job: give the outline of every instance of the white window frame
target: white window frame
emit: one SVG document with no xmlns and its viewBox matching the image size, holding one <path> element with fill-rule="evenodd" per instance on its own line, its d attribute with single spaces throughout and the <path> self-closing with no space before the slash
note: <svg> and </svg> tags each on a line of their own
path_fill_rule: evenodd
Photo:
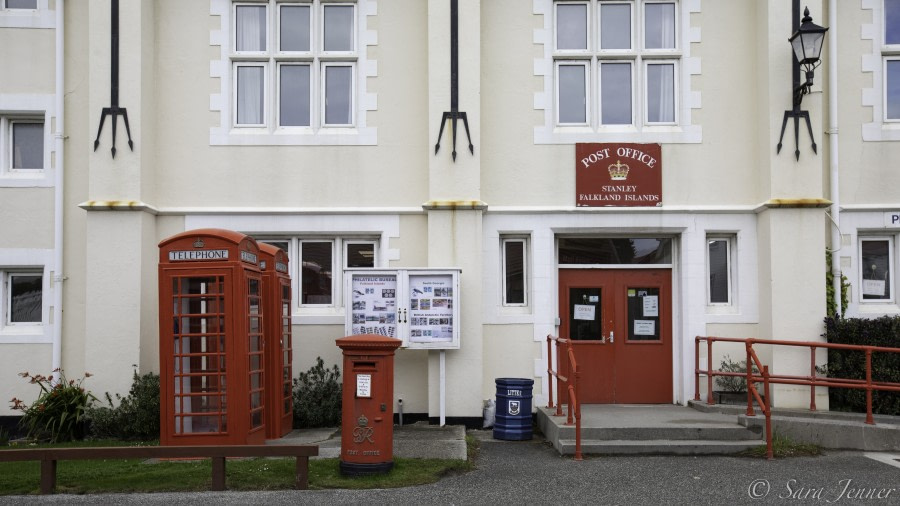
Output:
<svg viewBox="0 0 900 506">
<path fill-rule="evenodd" d="M 257 241 L 267 243 L 279 242 L 288 244 L 288 254 L 295 297 L 294 310 L 313 314 L 324 309 L 341 308 L 344 300 L 342 292 L 342 278 L 344 269 L 347 269 L 347 249 L 349 244 L 367 244 L 372 246 L 373 252 L 373 268 L 383 267 L 380 263 L 379 239 L 373 239 L 371 233 L 363 236 L 345 235 L 338 236 L 328 235 L 278 236 L 262 235 L 255 237 Z M 332 269 L 332 302 L 327 304 L 302 304 L 303 289 L 302 270 L 302 253 L 303 243 L 309 242 L 322 243 L 326 242 L 331 243 Z"/>
<path fill-rule="evenodd" d="M 267 62 L 255 61 L 235 61 L 233 64 L 233 74 L 235 77 L 232 84 L 233 110 L 232 127 L 236 129 L 266 129 L 269 115 L 269 111 L 271 107 L 270 102 L 271 96 L 267 91 L 269 88 L 269 65 Z M 239 67 L 258 67 L 263 68 L 263 87 L 262 85 L 263 100 L 262 123 L 253 124 L 249 123 L 238 123 L 238 71 Z"/>
<path fill-rule="evenodd" d="M 327 92 L 326 83 L 326 68 L 331 67 L 349 67 L 351 74 L 351 90 L 356 89 L 356 67 L 354 63 L 339 61 L 326 61 L 321 63 L 319 91 L 320 96 L 318 121 L 322 128 L 332 128 L 355 127 L 356 105 L 356 100 L 352 91 L 350 95 L 350 122 L 345 124 L 343 123 L 327 123 L 326 118 L 326 112 L 327 108 L 326 97 Z"/>
<path fill-rule="evenodd" d="M 528 266 L 530 256 L 529 253 L 529 241 L 527 237 L 517 236 L 503 236 L 501 239 L 500 250 L 501 264 L 500 268 L 501 278 L 501 301 L 503 307 L 528 307 L 529 303 L 529 289 L 530 285 L 529 280 L 530 270 Z M 507 301 L 507 275 L 506 246 L 511 243 L 520 243 L 522 248 L 523 303 L 512 303 Z"/>
<path fill-rule="evenodd" d="M 367 79 L 377 76 L 377 67 L 367 57 L 368 47 L 377 45 L 377 37 L 374 30 L 369 30 L 368 18 L 376 15 L 378 0 L 210 0 L 211 14 L 220 16 L 222 31 L 211 31 L 212 44 L 220 46 L 221 59 L 212 61 L 210 76 L 220 82 L 222 92 L 211 95 L 211 110 L 220 112 L 219 125 L 210 128 L 210 145 L 376 145 L 376 129 L 366 126 L 367 111 L 376 109 L 377 100 L 374 94 L 367 93 Z M 280 126 L 280 70 L 283 64 L 310 64 L 310 126 Z M 257 125 L 238 125 L 237 120 L 237 103 L 236 84 L 238 67 L 252 62 L 266 63 L 264 93 L 264 123 Z M 350 123 L 326 124 L 324 75 L 326 66 L 346 65 L 351 67 Z M 266 6 L 266 52 L 235 51 L 237 7 L 244 5 Z M 293 5 L 310 6 L 310 51 L 281 51 L 280 42 L 282 9 Z M 324 8 L 333 5 L 351 7 L 353 11 L 351 32 L 353 47 L 348 51 L 324 51 Z"/>
<path fill-rule="evenodd" d="M 649 126 L 666 125 L 674 126 L 679 124 L 679 117 L 680 83 L 678 78 L 679 74 L 679 60 L 674 60 L 662 59 L 658 60 L 652 59 L 644 59 L 642 68 L 643 74 L 643 106 L 644 116 L 643 120 L 644 124 Z M 673 81 L 674 93 L 673 102 L 674 113 L 673 115 L 674 121 L 668 122 L 652 122 L 649 118 L 649 84 L 647 81 L 648 72 L 647 67 L 651 65 L 673 65 Z"/>
<path fill-rule="evenodd" d="M 578 60 L 577 61 L 561 60 L 554 63 L 554 80 L 556 85 L 555 102 L 555 120 L 557 125 L 564 126 L 589 127 L 591 115 L 591 100 L 590 77 L 592 73 L 590 62 Z M 562 66 L 582 66 L 585 70 L 584 74 L 585 78 L 584 86 L 585 92 L 585 107 L 584 105 L 585 122 L 563 123 L 559 116 L 561 109 L 559 103 L 560 96 L 559 81 L 559 68 Z"/>
<path fill-rule="evenodd" d="M 276 114 L 276 129 L 291 129 L 297 131 L 314 132 L 312 127 L 314 120 L 315 108 L 312 97 L 314 87 L 313 80 L 316 73 L 310 62 L 306 61 L 279 61 L 277 64 L 277 70 L 274 77 L 276 78 L 275 82 L 276 90 L 275 96 L 278 96 L 278 105 L 273 112 Z M 310 80 L 309 85 L 310 93 L 310 97 L 308 105 L 309 109 L 309 125 L 293 125 L 285 126 L 281 124 L 281 69 L 286 66 L 304 66 L 309 67 Z"/>
<path fill-rule="evenodd" d="M 18 176 L 33 177 L 47 170 L 49 159 L 49 136 L 47 130 L 47 121 L 45 113 L 34 113 L 19 112 L 12 114 L 0 114 L 0 176 L 4 175 L 13 177 Z M 42 143 L 43 163 L 40 168 L 13 168 L 13 125 L 17 123 L 41 123 L 43 127 Z"/>
<path fill-rule="evenodd" d="M 900 63 L 900 54 L 891 54 L 883 57 L 883 61 L 882 74 L 883 78 L 882 83 L 882 102 L 884 105 L 882 115 L 882 121 L 886 124 L 895 124 L 900 125 L 900 115 L 896 118 L 888 118 L 888 111 L 889 107 L 888 100 L 888 62 L 892 61 Z"/>
<path fill-rule="evenodd" d="M 23 267 L 19 268 L 0 269 L 0 304 L 2 304 L 2 312 L 3 316 L 2 327 L 14 328 L 16 329 L 32 327 L 40 327 L 45 325 L 45 314 L 44 307 L 46 306 L 47 288 L 45 274 L 43 268 L 37 267 Z M 42 290 L 41 317 L 39 321 L 35 322 L 12 322 L 12 291 L 11 287 L 12 283 L 12 278 L 18 276 L 41 276 Z"/>
<path fill-rule="evenodd" d="M 348 251 L 348 246 L 351 244 L 364 244 L 371 245 L 373 250 L 373 268 L 379 267 L 378 260 L 378 241 L 367 239 L 362 239 L 358 240 L 351 238 L 346 238 L 342 240 L 342 270 L 350 268 L 347 264 L 347 260 L 349 256 Z"/>
<path fill-rule="evenodd" d="M 862 55 L 862 72 L 872 74 L 871 78 L 872 88 L 862 88 L 861 105 L 872 110 L 871 122 L 862 124 L 862 135 L 863 141 L 877 142 L 884 141 L 900 141 L 900 118 L 892 119 L 887 119 L 887 61 L 900 59 L 900 44 L 887 44 L 885 36 L 887 18 L 884 4 L 884 0 L 861 0 L 861 9 L 871 11 L 872 23 L 863 25 L 861 29 L 862 39 L 871 41 L 872 53 Z"/>
<path fill-rule="evenodd" d="M 536 60 L 534 74 L 544 79 L 544 89 L 535 94 L 535 109 L 544 110 L 544 122 L 534 128 L 534 143 L 539 144 L 568 144 L 580 142 L 630 142 L 697 143 L 702 142 L 702 128 L 691 123 L 691 110 L 700 108 L 700 93 L 691 89 L 692 77 L 700 74 L 700 59 L 691 56 L 690 46 L 701 41 L 700 30 L 691 27 L 691 13 L 700 12 L 701 2 L 697 0 L 635 0 L 616 2 L 629 5 L 632 22 L 630 49 L 600 49 L 599 30 L 601 0 L 578 1 L 554 0 L 533 0 L 534 14 L 541 17 L 543 24 L 534 31 L 535 41 L 544 47 L 544 58 Z M 600 63 L 626 59 L 632 63 L 632 124 L 601 125 L 601 113 L 599 77 Z M 558 63 L 583 59 L 590 60 L 589 108 L 587 125 L 560 123 L 559 115 Z M 672 122 L 647 122 L 647 88 L 645 70 L 647 63 L 674 63 L 675 80 L 673 93 L 675 114 Z M 557 6 L 562 3 L 589 4 L 588 21 L 589 51 L 557 50 Z M 646 49 L 643 33 L 645 29 L 644 6 L 653 3 L 675 4 L 674 37 L 675 47 L 671 49 Z"/>
<path fill-rule="evenodd" d="M 898 264 L 895 254 L 895 235 L 859 235 L 857 242 L 858 268 L 857 272 L 859 283 L 859 300 L 860 305 L 883 305 L 887 304 L 891 305 L 896 304 L 896 272 Z M 863 288 L 862 288 L 866 266 L 863 265 L 862 244 L 868 241 L 879 241 L 888 243 L 888 264 L 889 268 L 887 284 L 889 291 L 889 298 L 885 299 L 866 299 L 863 294 Z"/>
<path fill-rule="evenodd" d="M 735 290 L 735 274 L 736 258 L 734 257 L 736 249 L 735 244 L 736 240 L 736 236 L 732 234 L 709 234 L 706 238 L 706 274 L 705 281 L 707 296 L 706 295 L 707 306 L 717 308 L 734 306 Z M 727 302 L 712 302 L 711 273 L 712 262 L 710 255 L 709 246 L 711 241 L 724 241 L 726 245 L 726 270 Z"/>
<path fill-rule="evenodd" d="M 602 49 L 599 29 L 601 22 L 601 6 L 606 3 L 595 0 L 572 2 L 557 0 L 554 4 L 553 38 L 554 47 L 556 127 L 587 126 L 595 131 L 614 130 L 638 130 L 655 125 L 677 125 L 679 94 L 678 84 L 679 76 L 679 66 L 675 65 L 673 97 L 676 113 L 674 122 L 649 123 L 646 108 L 647 98 L 646 66 L 653 63 L 675 63 L 681 57 L 680 42 L 680 16 L 678 0 L 655 1 L 641 0 L 613 3 L 630 6 L 631 25 L 629 49 Z M 628 124 L 603 124 L 602 82 L 601 73 L 602 64 L 629 63 L 631 72 L 631 118 Z M 586 65 L 586 124 L 564 123 L 559 120 L 559 65 Z M 671 49 L 646 49 L 644 44 L 645 6 L 652 3 L 675 4 L 675 16 L 673 23 L 675 47 Z M 588 33 L 586 50 L 561 50 L 556 47 L 558 36 L 556 14 L 560 5 L 586 5 Z M 667 58 L 663 61 L 658 59 L 662 56 Z"/>
<path fill-rule="evenodd" d="M 46 29 L 55 28 L 56 23 L 55 12 L 49 9 L 49 0 L 36 0 L 36 9 L 11 8 L 7 7 L 7 0 L 0 0 L 0 28 L 23 28 Z"/>
</svg>

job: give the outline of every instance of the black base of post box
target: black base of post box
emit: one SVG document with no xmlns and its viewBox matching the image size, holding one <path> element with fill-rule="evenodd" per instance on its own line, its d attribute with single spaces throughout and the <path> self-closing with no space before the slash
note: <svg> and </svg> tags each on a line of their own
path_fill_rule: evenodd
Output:
<svg viewBox="0 0 900 506">
<path fill-rule="evenodd" d="M 393 467 L 393 461 L 378 463 L 357 463 L 340 461 L 339 466 L 340 473 L 345 476 L 365 476 L 379 474 L 387 474 Z"/>
</svg>

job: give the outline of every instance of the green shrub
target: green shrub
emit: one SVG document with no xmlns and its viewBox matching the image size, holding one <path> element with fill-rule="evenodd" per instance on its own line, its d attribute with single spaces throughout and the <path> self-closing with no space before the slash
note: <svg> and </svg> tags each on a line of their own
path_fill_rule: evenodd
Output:
<svg viewBox="0 0 900 506">
<path fill-rule="evenodd" d="M 747 391 L 747 383 L 745 377 L 729 376 L 716 376 L 716 383 L 721 391 L 735 393 L 742 393 Z M 720 365 L 719 370 L 723 372 L 740 373 L 746 374 L 747 367 L 745 359 L 738 362 L 733 361 L 729 355 L 725 355 Z M 754 364 L 753 369 L 753 374 L 760 374 L 757 368 Z"/>
<path fill-rule="evenodd" d="M 53 371 L 56 377 L 52 374 L 48 377 L 41 375 L 32 375 L 27 372 L 19 373 L 21 377 L 29 379 L 29 383 L 39 385 L 41 392 L 36 401 L 29 406 L 16 397 L 11 400 L 13 410 L 18 410 L 24 412 L 19 426 L 25 429 L 27 438 L 42 440 L 48 439 L 53 443 L 84 438 L 85 411 L 96 398 L 82 387 L 83 381 L 92 375 L 86 372 L 80 380 L 67 380 L 63 370 L 57 369 Z"/>
<path fill-rule="evenodd" d="M 151 372 L 140 376 L 134 370 L 133 377 L 133 383 L 126 397 L 116 394 L 116 398 L 119 402 L 119 406 L 115 407 L 111 395 L 106 392 L 107 407 L 93 407 L 89 409 L 87 415 L 90 422 L 90 431 L 92 436 L 99 438 L 113 438 L 125 440 L 153 440 L 159 438 L 160 428 L 160 385 L 159 376 Z"/>
<path fill-rule="evenodd" d="M 826 331 L 824 336 L 829 343 L 876 346 L 900 348 L 900 317 L 884 317 L 871 319 L 829 317 L 825 319 Z M 865 379 L 865 352 L 852 350 L 839 350 L 829 349 L 828 354 L 828 365 L 826 370 L 829 377 L 847 379 Z M 872 356 L 872 381 L 900 383 L 900 353 L 874 352 Z M 829 392 L 830 409 L 840 411 L 866 412 L 866 393 L 863 389 L 831 388 Z M 872 397 L 873 413 L 900 415 L 900 393 L 896 392 L 874 391 Z"/>
<path fill-rule="evenodd" d="M 339 426 L 341 422 L 341 410 L 342 398 L 340 372 L 337 365 L 325 369 L 322 357 L 317 357 L 315 366 L 293 380 L 294 428 L 331 427 Z"/>
</svg>

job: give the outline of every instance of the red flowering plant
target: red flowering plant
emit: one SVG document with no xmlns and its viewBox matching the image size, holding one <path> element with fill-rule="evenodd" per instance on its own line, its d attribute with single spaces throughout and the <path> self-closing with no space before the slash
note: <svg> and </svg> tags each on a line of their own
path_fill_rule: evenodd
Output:
<svg viewBox="0 0 900 506">
<path fill-rule="evenodd" d="M 10 401 L 12 409 L 22 411 L 23 415 L 19 426 L 25 429 L 29 439 L 48 440 L 54 443 L 82 438 L 84 434 L 84 425 L 85 411 L 96 398 L 82 386 L 85 379 L 92 375 L 86 372 L 80 380 L 68 380 L 62 369 L 55 369 L 50 376 L 32 375 L 27 372 L 18 374 L 32 384 L 36 384 L 42 389 L 37 399 L 30 406 L 20 399 L 14 398 Z"/>
</svg>

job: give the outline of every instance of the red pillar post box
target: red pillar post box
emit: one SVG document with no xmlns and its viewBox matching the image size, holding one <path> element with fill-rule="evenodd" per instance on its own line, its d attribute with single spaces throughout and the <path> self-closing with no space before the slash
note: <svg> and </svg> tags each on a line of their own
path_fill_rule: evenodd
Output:
<svg viewBox="0 0 900 506">
<path fill-rule="evenodd" d="M 259 249 L 254 239 L 238 232 L 215 229 L 201 229 L 181 233 L 159 243 L 160 393 L 160 445 L 217 445 L 262 444 L 265 434 L 265 393 L 263 349 L 262 281 L 258 263 Z"/>
<path fill-rule="evenodd" d="M 401 344 L 401 340 L 375 335 L 354 335 L 335 340 L 343 353 L 342 419 L 340 470 L 342 474 L 354 476 L 385 473 L 393 467 L 393 363 L 395 351 Z"/>
<path fill-rule="evenodd" d="M 266 439 L 277 439 L 291 432 L 293 420 L 292 383 L 292 339 L 291 304 L 292 296 L 287 253 L 272 244 L 259 243 L 260 253 L 260 268 L 262 272 L 263 290 L 263 315 L 265 332 L 265 357 L 267 406 Z"/>
</svg>

